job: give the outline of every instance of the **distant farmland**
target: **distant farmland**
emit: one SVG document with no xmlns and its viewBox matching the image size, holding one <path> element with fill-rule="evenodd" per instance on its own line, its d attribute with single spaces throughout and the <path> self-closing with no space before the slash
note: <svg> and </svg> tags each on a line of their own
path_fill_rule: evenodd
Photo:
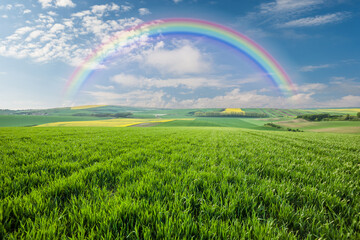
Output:
<svg viewBox="0 0 360 240">
<path fill-rule="evenodd" d="M 230 127 L 263 130 L 271 130 L 273 131 L 286 130 L 290 125 L 280 123 L 282 122 L 292 122 L 299 115 L 328 113 L 335 115 L 349 114 L 355 117 L 359 108 L 325 109 L 289 109 L 267 108 L 217 108 L 195 109 L 176 109 L 144 108 L 104 105 L 87 105 L 68 108 L 60 108 L 37 110 L 0 110 L 0 127 L 63 126 L 125 127 L 129 126 L 148 127 L 155 127 L 159 126 L 166 127 Z M 291 124 L 293 128 L 303 131 L 334 132 L 335 133 L 360 133 L 360 121 L 354 122 L 334 122 L 329 123 L 323 122 L 319 123 Z M 272 123 L 277 122 L 286 128 L 282 129 L 271 128 L 264 126 L 268 123 Z M 240 119 L 229 119 L 227 118 L 242 118 Z"/>
</svg>

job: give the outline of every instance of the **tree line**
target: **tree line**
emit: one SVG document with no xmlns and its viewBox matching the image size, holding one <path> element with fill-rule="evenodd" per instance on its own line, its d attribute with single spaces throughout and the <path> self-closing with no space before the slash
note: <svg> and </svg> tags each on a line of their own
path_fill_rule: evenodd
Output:
<svg viewBox="0 0 360 240">
<path fill-rule="evenodd" d="M 359 121 L 360 119 L 360 112 L 358 112 L 356 116 L 348 114 L 344 115 L 331 115 L 327 113 L 319 114 L 309 114 L 301 115 L 297 116 L 297 118 L 306 119 L 304 120 L 313 121 L 322 121 L 341 120 L 352 120 Z"/>
</svg>

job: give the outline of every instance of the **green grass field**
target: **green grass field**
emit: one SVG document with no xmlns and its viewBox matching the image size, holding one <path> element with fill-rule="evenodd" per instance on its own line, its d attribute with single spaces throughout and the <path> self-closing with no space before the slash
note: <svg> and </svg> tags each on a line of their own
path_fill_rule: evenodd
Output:
<svg viewBox="0 0 360 240">
<path fill-rule="evenodd" d="M 0 239 L 360 239 L 360 135 L 263 131 L 234 128 L 215 128 L 153 127 L 149 128 L 2 128 L 0 132 Z"/>
<path fill-rule="evenodd" d="M 316 125 L 312 126 L 304 127 L 304 129 L 312 129 L 327 128 L 344 127 L 358 127 L 360 126 L 360 122 L 358 121 L 322 121 L 320 122 L 314 124 Z"/>
<path fill-rule="evenodd" d="M 280 121 L 280 122 L 276 123 L 284 127 L 298 128 L 304 130 L 304 131 L 323 132 L 343 133 L 347 133 L 360 134 L 360 121 L 327 121 L 311 122 L 297 119 L 297 120 Z"/>
<path fill-rule="evenodd" d="M 48 123 L 56 122 L 73 121 L 82 121 L 99 120 L 99 118 L 95 117 L 87 117 L 65 116 L 38 116 L 16 115 L 0 115 L 0 127 L 16 127 L 29 126 L 33 126 Z M 105 118 L 100 118 L 103 119 L 107 119 Z"/>
<path fill-rule="evenodd" d="M 174 120 L 176 121 L 162 123 L 156 126 L 157 127 L 224 127 L 243 128 L 247 129 L 266 130 L 276 130 L 276 129 L 265 127 L 263 126 L 263 122 L 251 119 L 237 118 L 218 118 L 203 117 L 201 118 L 195 118 L 197 119 L 191 121 L 187 120 Z"/>
</svg>

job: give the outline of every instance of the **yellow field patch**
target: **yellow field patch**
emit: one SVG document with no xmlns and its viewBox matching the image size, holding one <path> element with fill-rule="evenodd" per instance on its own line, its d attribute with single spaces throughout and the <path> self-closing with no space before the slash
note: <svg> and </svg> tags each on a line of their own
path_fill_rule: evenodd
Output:
<svg viewBox="0 0 360 240">
<path fill-rule="evenodd" d="M 348 109 L 319 109 L 317 110 L 324 111 L 329 111 L 344 112 L 360 112 L 360 108 L 352 108 Z"/>
<path fill-rule="evenodd" d="M 57 127 L 61 126 L 70 127 L 125 127 L 146 123 L 159 123 L 173 121 L 178 119 L 109 119 L 107 120 L 83 121 L 60 122 L 50 123 L 49 123 L 36 126 L 39 127 Z"/>
<path fill-rule="evenodd" d="M 85 109 L 94 108 L 106 106 L 108 105 L 85 105 L 81 106 L 71 107 L 71 110 L 76 110 Z"/>
<path fill-rule="evenodd" d="M 240 113 L 245 114 L 245 112 L 240 108 L 227 108 L 223 111 L 221 112 L 224 113 Z"/>
</svg>

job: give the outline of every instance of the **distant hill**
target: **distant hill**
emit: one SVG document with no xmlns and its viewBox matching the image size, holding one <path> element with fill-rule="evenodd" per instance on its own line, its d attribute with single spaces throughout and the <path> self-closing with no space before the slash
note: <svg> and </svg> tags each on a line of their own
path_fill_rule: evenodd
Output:
<svg viewBox="0 0 360 240">
<path fill-rule="evenodd" d="M 220 112 L 225 110 L 225 108 L 202 108 L 180 109 L 153 108 L 135 107 L 110 105 L 84 105 L 86 106 L 67 107 L 61 108 L 41 109 L 19 110 L 0 110 L 0 115 L 23 115 L 46 116 L 84 116 L 88 117 L 93 116 L 96 114 L 112 114 L 128 112 L 133 114 L 133 117 L 140 118 L 182 118 L 186 118 L 194 116 L 196 112 Z M 295 117 L 299 115 L 321 113 L 344 114 L 351 114 L 355 115 L 360 109 L 358 108 L 320 109 L 291 109 L 269 108 L 242 108 L 240 109 L 246 113 L 252 113 L 265 114 L 272 118 L 281 117 Z"/>
</svg>

